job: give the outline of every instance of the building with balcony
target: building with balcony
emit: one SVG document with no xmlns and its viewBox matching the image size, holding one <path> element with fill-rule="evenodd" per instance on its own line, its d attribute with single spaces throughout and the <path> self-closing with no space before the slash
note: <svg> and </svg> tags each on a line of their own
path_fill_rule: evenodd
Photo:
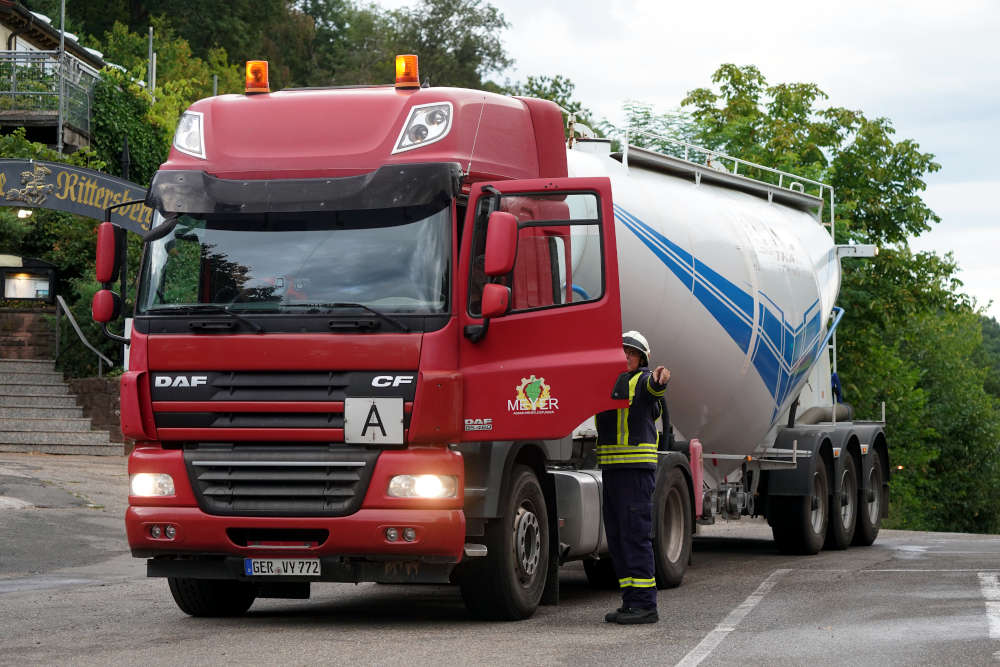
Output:
<svg viewBox="0 0 1000 667">
<path fill-rule="evenodd" d="M 80 45 L 73 34 L 65 32 L 64 51 L 60 53 L 60 30 L 47 16 L 32 12 L 14 0 L 0 0 L 0 132 L 6 133 L 17 127 L 25 126 L 28 139 L 56 147 L 61 133 L 64 152 L 72 152 L 90 144 L 93 89 L 101 70 L 106 64 L 101 53 Z"/>
</svg>

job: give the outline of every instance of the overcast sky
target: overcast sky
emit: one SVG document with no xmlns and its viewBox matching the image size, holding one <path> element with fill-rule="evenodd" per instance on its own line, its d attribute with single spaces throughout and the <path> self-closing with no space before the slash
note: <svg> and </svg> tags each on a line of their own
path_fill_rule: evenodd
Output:
<svg viewBox="0 0 1000 667">
<path fill-rule="evenodd" d="M 516 64 L 497 79 L 523 80 L 529 75 L 564 75 L 576 84 L 576 99 L 602 119 L 621 120 L 621 103 L 628 98 L 647 102 L 664 111 L 676 108 L 689 89 L 711 85 L 711 75 L 721 63 L 755 64 L 770 82 L 813 82 L 829 95 L 828 104 L 862 110 L 868 117 L 889 117 L 897 131 L 896 138 L 917 140 L 922 151 L 933 153 L 943 169 L 927 178 L 926 202 L 943 220 L 933 231 L 910 243 L 917 250 L 954 251 L 966 289 L 983 306 L 992 299 L 989 315 L 1000 318 L 1000 216 L 997 212 L 1000 189 L 1000 0 L 845 0 L 821 3 L 781 0 L 754 2 L 723 0 L 683 2 L 644 0 L 549 2 L 542 0 L 491 0 L 511 24 L 503 42 Z M 408 3 L 398 0 L 380 0 L 383 7 L 398 7 Z"/>
</svg>

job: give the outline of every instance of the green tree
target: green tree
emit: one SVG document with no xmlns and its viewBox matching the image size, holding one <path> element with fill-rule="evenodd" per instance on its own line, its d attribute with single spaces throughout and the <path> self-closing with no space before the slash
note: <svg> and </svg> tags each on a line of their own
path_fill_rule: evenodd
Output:
<svg viewBox="0 0 1000 667">
<path fill-rule="evenodd" d="M 1000 400 L 1000 324 L 994 317 L 981 316 L 983 344 L 977 353 L 976 361 L 987 370 L 987 376 L 984 385 L 985 390 Z"/>
<path fill-rule="evenodd" d="M 511 64 L 501 42 L 501 33 L 508 25 L 501 12 L 483 0 L 422 0 L 412 7 L 385 11 L 373 5 L 363 5 L 347 0 L 305 0 L 301 6 L 303 12 L 314 20 L 315 32 L 311 60 L 315 67 L 306 81 L 309 85 L 347 85 L 388 83 L 394 80 L 394 56 L 411 53 L 419 55 L 421 78 L 434 85 L 499 90 L 498 86 L 485 78 L 492 73 L 498 73 Z"/>
<path fill-rule="evenodd" d="M 616 125 L 606 120 L 601 121 L 599 127 L 607 136 L 616 137 L 615 143 L 620 144 L 627 135 L 629 144 L 666 153 L 681 158 L 690 157 L 683 146 L 675 142 L 694 144 L 697 140 L 698 127 L 689 115 L 679 109 L 657 114 L 652 105 L 634 100 L 627 100 L 623 106 L 626 121 L 621 125 Z"/>
<path fill-rule="evenodd" d="M 123 177 L 121 157 L 127 139 L 129 152 L 129 180 L 145 185 L 149 184 L 155 171 L 166 158 L 169 145 L 165 129 L 154 124 L 150 117 L 151 98 L 146 90 L 125 74 L 113 69 L 104 69 L 94 91 L 93 114 L 93 147 L 106 165 L 107 172 Z"/>
</svg>

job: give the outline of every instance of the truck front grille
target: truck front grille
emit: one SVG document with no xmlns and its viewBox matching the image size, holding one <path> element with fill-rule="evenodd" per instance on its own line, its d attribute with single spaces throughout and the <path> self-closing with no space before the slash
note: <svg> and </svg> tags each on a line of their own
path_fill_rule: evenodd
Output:
<svg viewBox="0 0 1000 667">
<path fill-rule="evenodd" d="M 358 510 L 366 493 L 379 452 L 360 447 L 316 445 L 197 443 L 184 446 L 184 460 L 200 507 L 207 513 L 217 515 L 266 516 L 346 516 Z"/>
<path fill-rule="evenodd" d="M 401 398 L 404 403 L 404 431 L 409 426 L 417 378 L 417 371 L 191 371 L 187 372 L 152 372 L 150 382 L 153 416 L 159 439 L 165 441 L 248 441 L 271 442 L 283 439 L 319 442 L 345 442 L 344 419 L 345 401 L 350 398 Z"/>
</svg>

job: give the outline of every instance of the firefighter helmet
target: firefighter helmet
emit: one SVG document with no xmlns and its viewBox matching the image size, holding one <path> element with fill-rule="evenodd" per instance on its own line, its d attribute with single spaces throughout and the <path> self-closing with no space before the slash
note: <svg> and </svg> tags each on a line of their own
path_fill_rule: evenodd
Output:
<svg viewBox="0 0 1000 667">
<path fill-rule="evenodd" d="M 622 333 L 623 346 L 637 350 L 642 355 L 643 360 L 641 365 L 645 366 L 649 364 L 650 350 L 647 340 L 640 332 L 633 330 Z"/>
</svg>

